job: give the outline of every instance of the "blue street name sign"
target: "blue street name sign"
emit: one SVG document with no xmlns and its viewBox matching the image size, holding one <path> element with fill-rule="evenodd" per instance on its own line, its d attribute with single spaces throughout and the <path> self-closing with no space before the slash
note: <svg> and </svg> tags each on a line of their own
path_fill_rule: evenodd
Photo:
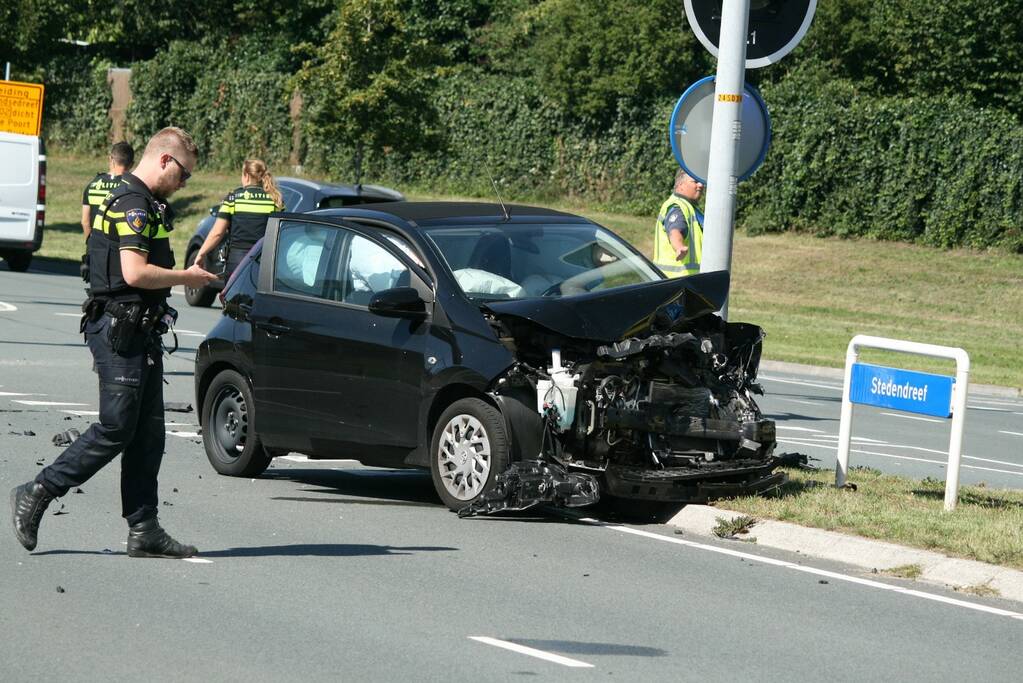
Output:
<svg viewBox="0 0 1023 683">
<path fill-rule="evenodd" d="M 857 363 L 852 366 L 849 400 L 853 403 L 893 409 L 901 411 L 947 418 L 951 416 L 951 401 L 955 378 L 948 376 L 931 374 L 865 364 Z"/>
</svg>

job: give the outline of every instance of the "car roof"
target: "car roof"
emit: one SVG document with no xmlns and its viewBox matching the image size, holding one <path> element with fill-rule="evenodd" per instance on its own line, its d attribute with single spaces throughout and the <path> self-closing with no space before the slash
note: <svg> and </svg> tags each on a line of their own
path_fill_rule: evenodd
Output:
<svg viewBox="0 0 1023 683">
<path fill-rule="evenodd" d="M 505 220 L 505 211 L 501 204 L 474 202 L 411 202 L 403 201 L 365 207 L 378 212 L 390 214 L 402 219 L 419 223 L 468 218 L 492 218 L 496 220 Z M 587 220 L 576 215 L 546 208 L 511 204 L 506 206 L 508 214 L 512 219 L 530 217 L 569 219 L 579 221 Z"/>
<path fill-rule="evenodd" d="M 358 185 L 320 182 L 304 178 L 286 177 L 280 177 L 276 179 L 280 186 L 291 187 L 300 192 L 313 192 L 323 196 L 378 197 L 388 199 L 396 199 L 402 195 L 391 189 L 375 185 Z"/>
</svg>

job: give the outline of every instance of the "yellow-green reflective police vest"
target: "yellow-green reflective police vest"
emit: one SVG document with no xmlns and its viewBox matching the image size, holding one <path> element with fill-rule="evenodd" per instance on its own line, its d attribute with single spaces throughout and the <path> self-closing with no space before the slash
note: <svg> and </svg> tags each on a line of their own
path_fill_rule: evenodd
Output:
<svg viewBox="0 0 1023 683">
<path fill-rule="evenodd" d="M 686 199 L 674 194 L 661 205 L 655 227 L 653 262 L 669 277 L 679 277 L 699 273 L 702 254 L 702 243 L 703 231 L 696 208 Z M 668 213 L 674 207 L 678 207 L 682 212 L 688 227 L 687 247 L 688 251 L 684 261 L 678 261 L 665 229 L 665 223 Z"/>
</svg>

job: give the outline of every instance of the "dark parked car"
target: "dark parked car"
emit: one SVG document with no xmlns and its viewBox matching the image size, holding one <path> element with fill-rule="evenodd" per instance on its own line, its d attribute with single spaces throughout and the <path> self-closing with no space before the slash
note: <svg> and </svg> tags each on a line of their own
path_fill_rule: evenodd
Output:
<svg viewBox="0 0 1023 683">
<path fill-rule="evenodd" d="M 753 398 L 763 331 L 754 325 L 724 322 L 714 314 L 725 298 L 729 274 L 721 272 L 668 280 L 648 260 L 612 232 L 582 217 L 544 209 L 482 203 L 402 203 L 271 217 L 264 240 L 250 251 L 223 292 L 224 315 L 197 349 L 195 387 L 205 449 L 216 471 L 247 478 L 261 473 L 275 456 L 297 451 L 313 458 L 354 458 L 370 466 L 430 468 L 437 493 L 451 509 L 464 509 L 496 486 L 496 497 L 542 492 L 567 476 L 584 477 L 612 497 L 663 503 L 700 500 L 770 489 L 785 481 L 775 451 L 774 422 L 764 419 Z M 500 482 L 497 476 L 517 470 L 515 462 L 528 464 L 511 480 Z"/>
<path fill-rule="evenodd" d="M 283 177 L 276 180 L 287 210 L 292 213 L 303 213 L 319 209 L 356 206 L 374 203 L 400 201 L 404 199 L 402 194 L 392 189 L 373 185 L 352 185 L 324 183 L 300 178 Z M 215 223 L 219 206 L 210 207 L 209 215 L 201 220 L 187 246 L 185 257 L 186 268 L 194 263 L 195 256 Z M 201 288 L 186 288 L 185 297 L 190 306 L 209 307 L 224 284 L 223 279 Z M 219 247 L 213 250 L 206 256 L 204 267 L 212 273 L 222 273 L 225 268 L 224 242 Z"/>
</svg>

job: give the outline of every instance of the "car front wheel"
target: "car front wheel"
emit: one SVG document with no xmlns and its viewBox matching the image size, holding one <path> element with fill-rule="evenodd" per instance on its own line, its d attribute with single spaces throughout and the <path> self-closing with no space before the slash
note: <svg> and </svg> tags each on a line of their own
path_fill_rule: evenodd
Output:
<svg viewBox="0 0 1023 683">
<path fill-rule="evenodd" d="M 218 473 L 231 476 L 252 477 L 259 475 L 268 467 L 273 457 L 262 445 L 255 430 L 254 404 L 251 389 L 241 374 L 233 370 L 224 370 L 215 377 L 206 393 L 202 406 L 203 442 L 209 461 Z"/>
<path fill-rule="evenodd" d="M 509 466 L 509 444 L 505 422 L 500 412 L 494 407 L 481 399 L 467 398 L 455 402 L 444 411 L 434 428 L 431 444 L 431 472 L 434 485 L 442 501 L 452 510 L 457 511 L 476 501 L 481 495 L 493 487 L 497 475 Z"/>
</svg>

